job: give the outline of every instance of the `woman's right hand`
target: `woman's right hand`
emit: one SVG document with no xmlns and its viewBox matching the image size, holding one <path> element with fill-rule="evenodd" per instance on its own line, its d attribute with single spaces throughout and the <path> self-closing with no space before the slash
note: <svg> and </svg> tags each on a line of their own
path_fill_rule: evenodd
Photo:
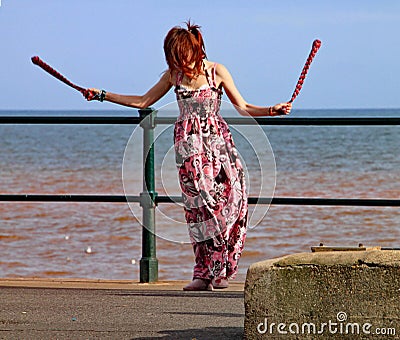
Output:
<svg viewBox="0 0 400 340">
<path fill-rule="evenodd" d="M 85 98 L 87 101 L 98 100 L 98 98 L 100 94 L 101 91 L 99 89 L 93 88 L 88 88 L 90 89 L 86 89 L 86 91 L 82 93 Z"/>
</svg>

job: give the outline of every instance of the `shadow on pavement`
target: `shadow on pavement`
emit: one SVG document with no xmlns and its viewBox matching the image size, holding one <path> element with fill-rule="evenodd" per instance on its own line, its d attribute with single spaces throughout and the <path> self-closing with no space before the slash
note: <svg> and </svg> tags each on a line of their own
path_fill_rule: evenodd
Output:
<svg viewBox="0 0 400 340">
<path fill-rule="evenodd" d="M 244 331 L 242 327 L 208 327 L 204 328 L 198 329 L 174 330 L 167 330 L 159 331 L 159 336 L 157 336 L 156 339 L 187 339 L 208 340 L 212 340 L 216 339 L 220 340 L 228 339 L 230 340 L 243 339 Z M 131 339 L 138 340 L 153 339 L 156 337 L 152 336 L 150 337 L 140 337 Z"/>
</svg>

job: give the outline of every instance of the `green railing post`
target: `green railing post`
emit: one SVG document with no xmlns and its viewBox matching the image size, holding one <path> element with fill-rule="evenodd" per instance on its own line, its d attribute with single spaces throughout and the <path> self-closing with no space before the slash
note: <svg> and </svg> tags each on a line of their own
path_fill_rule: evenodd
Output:
<svg viewBox="0 0 400 340">
<path fill-rule="evenodd" d="M 151 108 L 138 110 L 141 120 L 140 126 L 143 128 L 143 191 L 140 195 L 140 204 L 142 208 L 142 257 L 140 261 L 140 282 L 145 283 L 158 281 L 158 261 L 156 257 L 155 213 L 155 198 L 158 194 L 155 190 L 154 155 L 154 133 L 156 112 Z"/>
</svg>

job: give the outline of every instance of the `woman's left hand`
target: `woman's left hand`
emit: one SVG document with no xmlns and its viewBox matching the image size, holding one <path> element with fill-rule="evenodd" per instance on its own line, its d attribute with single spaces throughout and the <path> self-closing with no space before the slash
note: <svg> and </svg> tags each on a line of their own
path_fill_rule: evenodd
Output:
<svg viewBox="0 0 400 340">
<path fill-rule="evenodd" d="M 288 115 L 291 111 L 292 107 L 292 103 L 286 102 L 288 103 L 282 103 L 274 105 L 272 109 L 273 115 Z"/>
</svg>

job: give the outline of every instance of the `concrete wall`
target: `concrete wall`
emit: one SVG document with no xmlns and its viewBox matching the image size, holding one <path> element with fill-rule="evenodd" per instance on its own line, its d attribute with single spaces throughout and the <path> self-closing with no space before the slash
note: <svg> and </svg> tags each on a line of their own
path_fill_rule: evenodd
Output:
<svg viewBox="0 0 400 340">
<path fill-rule="evenodd" d="M 249 268 L 245 285 L 245 339 L 400 339 L 400 251 L 389 251 L 373 250 L 371 251 L 350 251 L 311 253 L 302 253 L 256 263 Z"/>
</svg>

